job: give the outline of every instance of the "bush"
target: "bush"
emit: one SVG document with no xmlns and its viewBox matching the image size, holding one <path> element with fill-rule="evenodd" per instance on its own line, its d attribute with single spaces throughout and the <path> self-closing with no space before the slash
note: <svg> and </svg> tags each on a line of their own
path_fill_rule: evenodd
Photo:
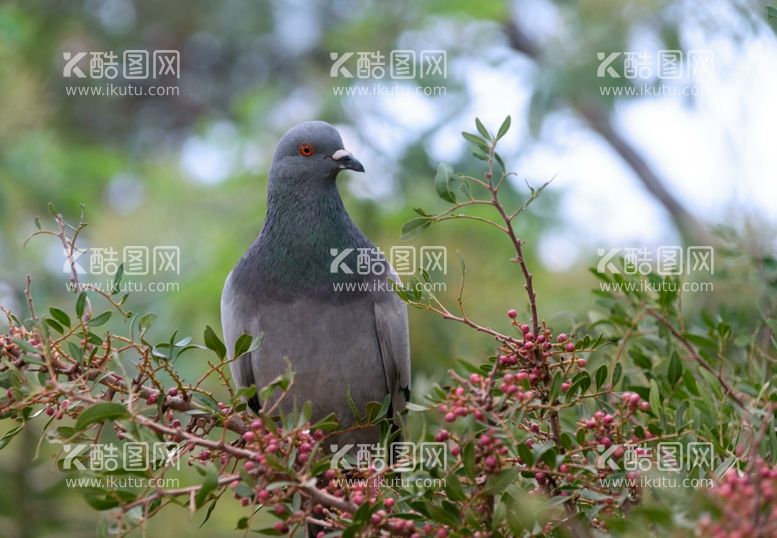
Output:
<svg viewBox="0 0 777 538">
<path fill-rule="evenodd" d="M 236 527 L 275 536 L 300 531 L 313 522 L 325 536 L 573 536 L 643 534 L 777 535 L 774 410 L 777 397 L 772 384 L 777 321 L 766 309 L 755 329 L 722 308 L 687 320 L 681 305 L 680 276 L 647 275 L 651 286 L 645 288 L 622 259 L 619 273 L 593 273 L 611 288 L 596 292 L 597 309 L 588 325 L 557 330 L 544 322 L 514 222 L 545 186 L 530 191 L 521 207 L 506 208 L 499 196 L 509 177 L 495 146 L 509 128 L 509 117 L 493 136 L 478 120 L 476 134 L 463 133 L 486 168 L 483 179 L 457 174 L 446 164 L 439 165 L 435 190 L 452 208 L 436 216 L 422 210 L 402 228 L 405 238 L 444 220 L 467 219 L 499 229 L 512 245 L 515 265 L 526 295 L 525 305 L 505 312 L 505 330 L 485 326 L 467 316 L 461 293 L 453 311 L 434 295 L 411 285 L 396 291 L 410 304 L 493 338 L 495 353 L 478 364 L 461 361 L 444 386 L 408 406 L 408 413 L 424 424 L 423 433 L 408 440 L 428 451 L 426 463 L 400 473 L 396 467 L 414 462 L 400 459 L 387 421 L 388 402 L 376 402 L 357 413 L 357 428 L 381 423 L 385 434 L 383 447 L 373 447 L 366 467 L 362 452 L 352 451 L 340 462 L 327 445 L 339 428 L 333 416 L 311 425 L 309 409 L 285 416 L 275 406 L 253 415 L 243 403 L 256 389 L 233 390 L 227 378 L 228 362 L 261 345 L 261 335 L 243 335 L 229 351 L 209 326 L 200 345 L 187 338 L 151 343 L 145 337 L 156 316 L 126 311 L 127 297 L 118 293 L 122 269 L 115 276 L 114 290 L 79 292 L 70 313 L 54 308 L 38 315 L 28 290 L 29 320 L 6 310 L 9 328 L 0 338 L 0 384 L 6 393 L 0 401 L 0 419 L 11 426 L 0 440 L 0 449 L 30 423 L 43 421 L 46 440 L 60 446 L 58 465 L 67 476 L 162 478 L 175 473 L 175 462 L 186 461 L 200 476 L 187 487 L 81 487 L 89 506 L 111 514 L 111 532 L 127 533 L 174 502 L 203 511 L 205 522 L 226 492 L 246 509 Z M 94 453 L 72 454 L 72 446 L 95 443 L 121 445 L 135 442 L 161 444 L 163 451 L 147 454 L 148 470 L 86 469 L 84 464 Z M 182 379 L 175 362 L 185 353 L 209 354 L 208 368 L 194 383 Z M 72 255 L 83 221 L 73 227 L 55 212 L 56 229 L 37 232 L 56 237 Z M 271 393 L 282 395 L 295 380 L 291 371 L 260 390 L 262 401 Z M 124 336 L 99 329 L 113 316 L 124 319 Z M 97 314 L 93 303 L 106 303 L 109 309 Z M 462 292 L 467 264 L 461 258 Z"/>
</svg>

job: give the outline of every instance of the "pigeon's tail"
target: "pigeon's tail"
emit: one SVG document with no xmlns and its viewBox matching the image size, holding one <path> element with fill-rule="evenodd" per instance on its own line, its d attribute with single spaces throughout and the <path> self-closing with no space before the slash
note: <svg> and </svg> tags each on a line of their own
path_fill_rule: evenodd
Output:
<svg viewBox="0 0 777 538">
<path fill-rule="evenodd" d="M 250 409 L 251 409 L 256 413 L 258 413 L 261 408 L 261 405 L 257 395 L 253 394 L 247 401 L 247 403 Z"/>
</svg>

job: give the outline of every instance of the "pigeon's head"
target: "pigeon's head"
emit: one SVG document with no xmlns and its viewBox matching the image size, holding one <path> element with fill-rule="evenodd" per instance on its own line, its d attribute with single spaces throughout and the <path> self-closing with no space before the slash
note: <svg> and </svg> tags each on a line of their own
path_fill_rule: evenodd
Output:
<svg viewBox="0 0 777 538">
<path fill-rule="evenodd" d="M 348 151 L 344 148 L 340 133 L 331 125 L 322 121 L 310 121 L 299 124 L 288 131 L 281 139 L 273 155 L 270 177 L 280 179 L 333 180 L 341 170 L 365 171 L 363 165 Z"/>
</svg>

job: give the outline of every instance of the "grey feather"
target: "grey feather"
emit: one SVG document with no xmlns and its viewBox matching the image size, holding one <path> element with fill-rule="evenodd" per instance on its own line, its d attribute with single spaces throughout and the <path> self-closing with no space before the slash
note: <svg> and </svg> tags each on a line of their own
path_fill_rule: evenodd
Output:
<svg viewBox="0 0 777 538">
<path fill-rule="evenodd" d="M 322 122 L 309 122 L 296 127 L 284 136 L 274 154 L 270 174 L 267 214 L 262 232 L 227 278 L 221 300 L 222 323 L 226 346 L 231 350 L 240 334 L 264 332 L 264 339 L 259 349 L 230 364 L 232 375 L 237 386 L 264 386 L 286 370 L 288 359 L 295 373 L 295 382 L 281 405 L 287 410 L 311 400 L 314 420 L 334 412 L 344 426 L 354 421 L 346 396 L 347 391 L 360 411 L 371 401 L 381 401 L 390 394 L 392 411 L 396 416 L 405 406 L 410 388 L 410 360 L 406 306 L 394 292 L 387 289 L 387 281 L 397 278 L 384 258 L 374 261 L 373 273 L 332 272 L 332 249 L 374 249 L 372 244 L 353 223 L 347 213 L 335 185 L 336 176 L 342 169 L 363 170 L 362 165 L 345 151 L 337 130 Z M 342 439 L 343 442 L 375 442 L 377 430 L 361 430 Z M 299 148 L 306 143 L 315 148 L 315 154 L 306 157 Z M 337 284 L 356 286 L 350 291 L 338 291 Z M 253 408 L 261 402 L 252 401 Z"/>
</svg>

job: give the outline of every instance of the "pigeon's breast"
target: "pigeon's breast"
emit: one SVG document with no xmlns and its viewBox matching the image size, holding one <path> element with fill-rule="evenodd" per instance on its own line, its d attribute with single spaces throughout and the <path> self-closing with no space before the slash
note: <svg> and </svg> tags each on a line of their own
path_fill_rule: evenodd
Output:
<svg viewBox="0 0 777 538">
<path fill-rule="evenodd" d="M 284 406 L 290 409 L 294 402 L 299 406 L 309 399 L 313 404 L 314 418 L 320 418 L 332 412 L 336 413 L 341 421 L 348 422 L 353 418 L 345 396 L 347 392 L 361 411 L 369 401 L 381 401 L 388 392 L 375 326 L 373 303 L 368 299 L 341 304 L 301 299 L 289 303 L 271 302 L 256 305 L 256 327 L 264 333 L 263 342 L 253 366 L 255 379 L 260 387 L 270 382 L 285 371 L 290 363 L 296 378 Z"/>
</svg>

